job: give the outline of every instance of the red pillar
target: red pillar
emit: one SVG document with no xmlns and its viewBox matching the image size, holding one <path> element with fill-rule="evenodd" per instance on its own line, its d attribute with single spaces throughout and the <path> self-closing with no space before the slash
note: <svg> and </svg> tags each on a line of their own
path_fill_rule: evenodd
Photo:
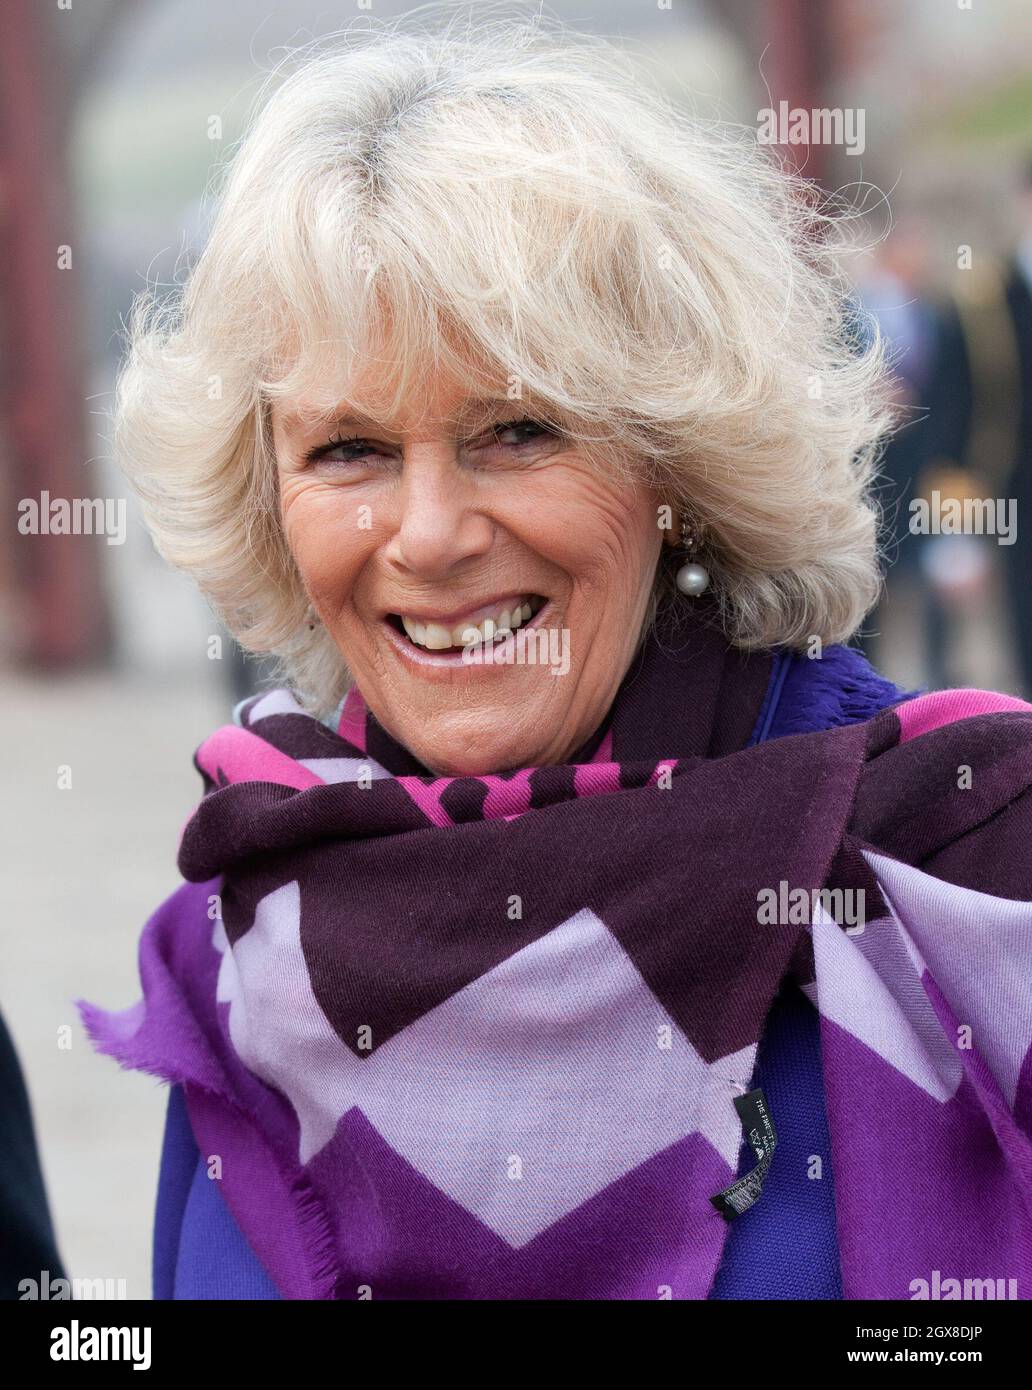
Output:
<svg viewBox="0 0 1032 1390">
<path fill-rule="evenodd" d="M 17 529 L 18 501 L 48 492 L 53 498 L 97 497 L 97 482 L 87 464 L 86 362 L 80 317 L 81 284 L 87 270 L 75 234 L 71 188 L 67 165 L 64 65 L 50 29 L 57 11 L 34 0 L 5 0 L 0 62 L 0 444 L 6 474 L 2 490 L 4 575 L 14 594 L 17 652 L 29 663 L 53 668 L 84 664 L 105 655 L 108 633 L 100 574 L 102 535 L 21 535 Z M 60 246 L 71 246 L 74 268 L 58 269 Z"/>
<path fill-rule="evenodd" d="M 828 104 L 827 86 L 831 68 L 829 21 L 832 0 L 765 0 L 759 25 L 762 75 L 769 88 L 769 104 L 777 112 L 781 101 L 787 102 L 788 109 L 810 111 Z M 775 146 L 788 167 L 794 167 L 807 178 L 823 183 L 827 176 L 830 152 L 822 144 Z"/>
</svg>

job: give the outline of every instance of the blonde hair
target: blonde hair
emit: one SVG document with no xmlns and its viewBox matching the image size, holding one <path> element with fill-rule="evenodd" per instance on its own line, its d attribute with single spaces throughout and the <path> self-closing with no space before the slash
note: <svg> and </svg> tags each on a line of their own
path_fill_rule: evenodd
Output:
<svg viewBox="0 0 1032 1390">
<path fill-rule="evenodd" d="M 460 375 L 518 384 L 523 400 L 593 447 L 601 464 L 632 469 L 698 522 L 728 638 L 741 647 L 845 641 L 877 598 L 876 517 L 868 495 L 877 446 L 888 425 L 881 345 L 860 340 L 831 240 L 836 225 L 808 184 L 777 169 L 751 132 L 697 119 L 652 87 L 623 49 L 538 17 L 473 19 L 425 31 L 412 19 L 335 34 L 329 44 L 300 50 L 271 78 L 227 171 L 207 246 L 170 302 L 144 292 L 133 305 L 115 405 L 115 446 L 161 555 L 191 574 L 246 650 L 276 653 L 286 677 L 315 710 L 331 709 L 347 680 L 341 655 L 323 628 L 308 629 L 308 599 L 280 528 L 269 403 L 312 393 L 326 409 L 343 400 L 378 328 L 389 323 L 393 356 L 383 369 L 399 400 L 427 363 Z"/>
</svg>

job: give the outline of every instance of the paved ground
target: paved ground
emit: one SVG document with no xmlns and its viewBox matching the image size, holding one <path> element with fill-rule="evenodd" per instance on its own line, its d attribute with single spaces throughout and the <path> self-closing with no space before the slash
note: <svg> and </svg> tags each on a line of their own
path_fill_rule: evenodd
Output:
<svg viewBox="0 0 1032 1390">
<path fill-rule="evenodd" d="M 144 919 L 179 883 L 174 858 L 179 829 L 200 792 L 200 779 L 190 764 L 193 747 L 224 717 L 228 706 L 206 670 L 204 684 L 140 684 L 111 676 L 43 683 L 5 677 L 0 698 L 0 717 L 8 734 L 4 762 L 9 778 L 0 816 L 6 859 L 3 926 L 0 932 L 0 1005 L 18 1049 L 30 1089 L 59 1245 L 70 1275 L 127 1280 L 128 1297 L 148 1298 L 153 1206 L 165 1095 L 161 1085 L 94 1053 L 85 1036 L 72 1001 L 81 996 L 110 1007 L 125 1007 L 140 997 L 134 948 Z M 71 790 L 58 790 L 58 765 L 71 768 Z M 60 1029 L 70 1024 L 71 1048 L 59 1047 Z"/>
</svg>

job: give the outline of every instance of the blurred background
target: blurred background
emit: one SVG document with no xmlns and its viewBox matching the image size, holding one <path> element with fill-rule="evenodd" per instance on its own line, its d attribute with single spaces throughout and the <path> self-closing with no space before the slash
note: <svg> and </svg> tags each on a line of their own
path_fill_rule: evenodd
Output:
<svg viewBox="0 0 1032 1390">
<path fill-rule="evenodd" d="M 169 291 L 204 243 L 210 176 L 239 136 L 254 91 L 285 51 L 367 14 L 390 18 L 410 5 L 256 0 L 5 0 L 0 65 L 0 706 L 4 724 L 4 917 L 0 931 L 0 1004 L 25 1070 L 60 1253 L 72 1277 L 125 1279 L 129 1297 L 150 1297 L 150 1237 L 165 1098 L 162 1087 L 93 1053 L 78 1022 L 74 998 L 122 1008 L 139 998 L 134 950 L 143 922 L 176 885 L 177 833 L 201 791 L 190 753 L 264 673 L 245 664 L 197 594 L 157 558 L 111 455 L 109 409 L 122 346 L 121 319 L 145 284 Z M 628 40 L 670 93 L 699 112 L 750 126 L 782 158 L 859 210 L 855 225 L 866 243 L 850 260 L 858 297 L 890 341 L 903 424 L 882 461 L 886 595 L 859 639 L 885 674 L 908 687 L 974 684 L 1032 697 L 1032 561 L 1022 537 L 1002 534 L 1032 486 L 1032 9 L 1020 0 L 555 0 L 547 10 L 580 28 Z M 124 533 L 46 535 L 30 518 L 40 499 L 103 499 L 113 519 L 124 500 Z M 974 534 L 911 534 L 910 501 L 995 499 L 996 530 Z"/>
</svg>

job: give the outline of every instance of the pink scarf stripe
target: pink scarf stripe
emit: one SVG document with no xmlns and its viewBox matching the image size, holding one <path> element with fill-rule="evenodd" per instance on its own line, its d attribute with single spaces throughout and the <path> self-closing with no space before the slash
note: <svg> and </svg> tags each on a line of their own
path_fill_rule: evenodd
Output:
<svg viewBox="0 0 1032 1390">
<path fill-rule="evenodd" d="M 300 790 L 325 784 L 324 780 L 286 754 L 282 753 L 261 737 L 237 725 L 227 725 L 216 730 L 197 750 L 197 764 L 217 783 L 220 771 L 231 782 L 258 781 L 270 782 Z"/>
<path fill-rule="evenodd" d="M 433 825 L 440 827 L 453 826 L 454 822 L 440 803 L 440 797 L 454 779 L 450 778 L 437 779 L 429 783 L 419 777 L 411 776 L 399 776 L 394 779 L 397 785 L 407 793 L 418 808 Z"/>
<path fill-rule="evenodd" d="M 959 688 L 933 692 L 903 703 L 894 709 L 901 727 L 900 743 L 904 742 L 956 721 L 978 715 L 1001 712 L 1032 712 L 1032 705 L 1019 698 L 977 689 Z"/>
<path fill-rule="evenodd" d="M 514 819 L 530 809 L 531 797 L 530 777 L 534 769 L 520 769 L 511 779 L 503 779 L 493 776 L 487 776 L 482 779 L 488 786 L 488 792 L 483 804 L 483 815 L 485 819 L 501 818 L 507 820 Z"/>
<path fill-rule="evenodd" d="M 574 785 L 577 796 L 587 796 L 620 792 L 620 764 L 613 762 L 599 763 L 593 762 L 586 764 L 577 764 L 574 769 Z"/>
<path fill-rule="evenodd" d="M 367 753 L 366 734 L 366 721 L 367 707 L 356 685 L 352 685 L 347 692 L 343 705 L 337 731 L 340 736 L 363 753 Z"/>
</svg>

